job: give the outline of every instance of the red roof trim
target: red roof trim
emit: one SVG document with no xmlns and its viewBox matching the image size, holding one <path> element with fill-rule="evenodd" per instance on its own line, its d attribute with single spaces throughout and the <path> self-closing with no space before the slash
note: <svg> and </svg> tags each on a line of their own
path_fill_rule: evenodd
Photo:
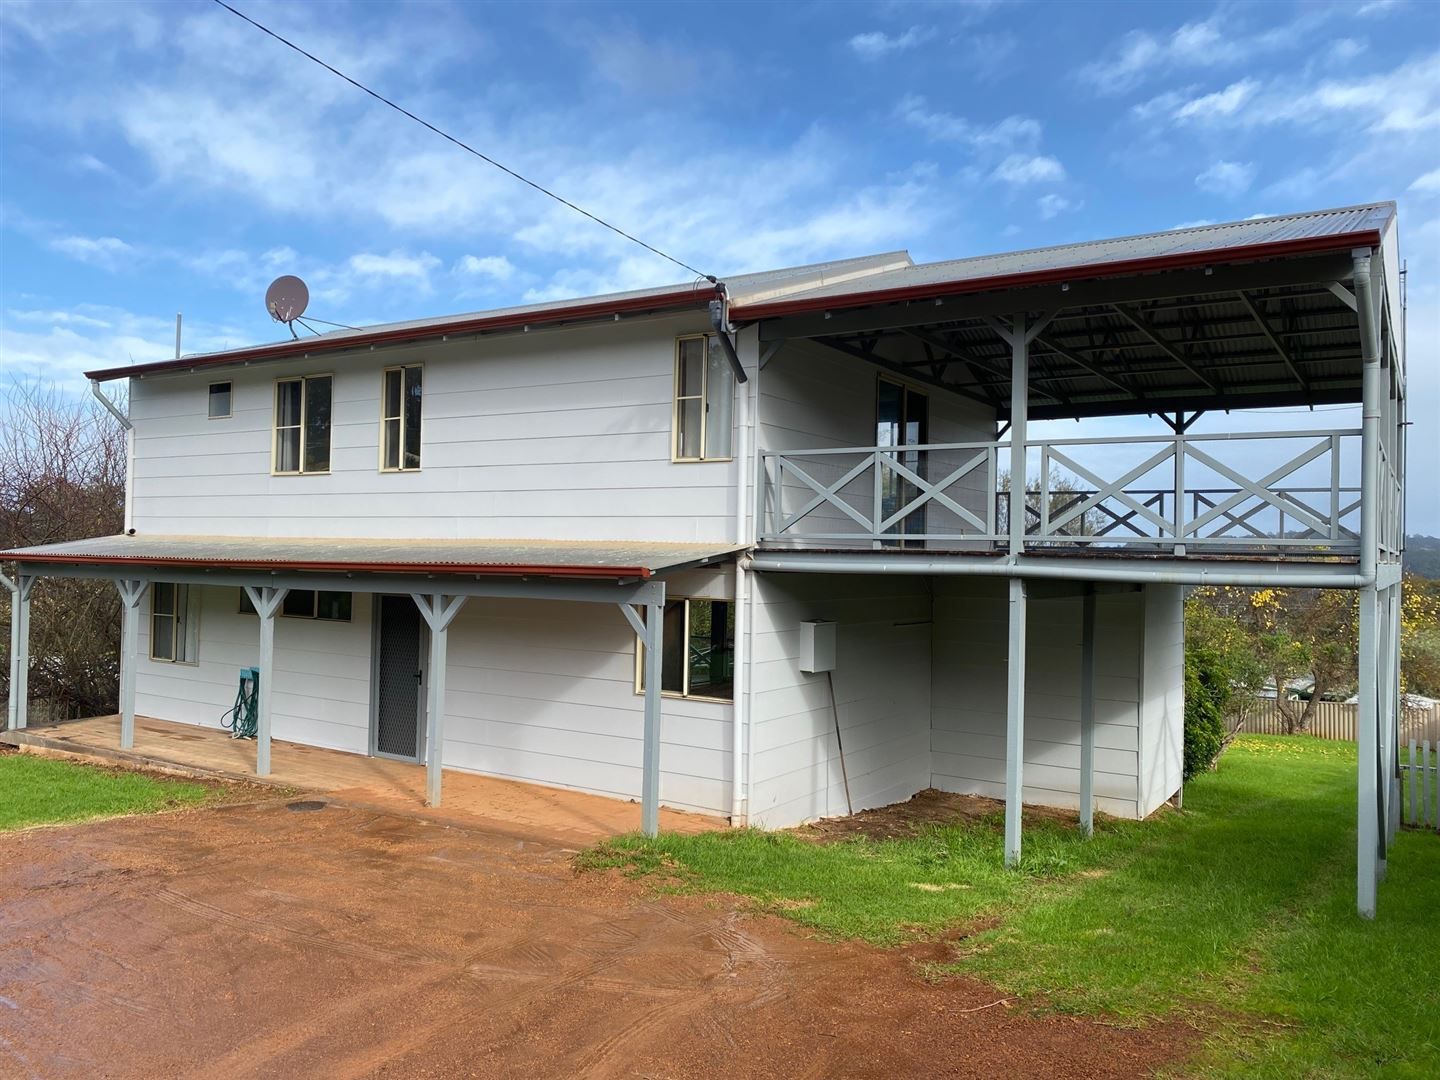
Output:
<svg viewBox="0 0 1440 1080">
<path fill-rule="evenodd" d="M 704 307 L 714 295 L 709 288 L 690 287 L 682 290 L 616 300 L 591 300 L 548 310 L 516 313 L 364 333 L 338 338 L 317 337 L 231 350 L 222 353 L 85 372 L 86 378 L 102 381 L 149 374 L 224 366 L 251 360 L 270 360 L 340 351 L 379 344 L 530 326 L 540 326 L 569 320 L 674 308 Z"/>
<path fill-rule="evenodd" d="M 1348 250 L 1354 247 L 1377 246 L 1382 242 L 1378 229 L 1343 234 L 1311 237 L 1092 264 L 1053 268 L 977 278 L 880 289 L 856 293 L 731 306 L 730 316 L 733 321 L 747 321 L 826 310 L 844 310 L 867 306 L 1040 285 L 1119 276 L 1283 256 Z"/>
<path fill-rule="evenodd" d="M 143 556 L 105 556 L 78 554 L 55 554 L 16 552 L 0 552 L 0 558 L 8 561 L 76 565 L 96 564 L 121 566 L 208 567 L 227 569 L 280 569 L 306 571 L 501 576 L 539 576 L 606 579 L 619 578 L 651 578 L 654 572 L 648 567 L 531 564 L 342 562 L 318 560 L 284 560 Z"/>
</svg>

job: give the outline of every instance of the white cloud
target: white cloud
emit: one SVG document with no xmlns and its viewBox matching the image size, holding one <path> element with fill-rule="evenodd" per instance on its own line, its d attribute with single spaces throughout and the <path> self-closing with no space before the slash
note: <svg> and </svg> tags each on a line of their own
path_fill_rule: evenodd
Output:
<svg viewBox="0 0 1440 1080">
<path fill-rule="evenodd" d="M 1256 94 L 1260 85 L 1255 79 L 1245 79 L 1229 85 L 1222 90 L 1184 101 L 1173 109 L 1172 115 L 1175 120 L 1181 121 L 1194 120 L 1203 121 L 1233 116 Z"/>
<path fill-rule="evenodd" d="M 1195 177 L 1195 184 L 1200 190 L 1230 198 L 1241 195 L 1250 188 L 1255 178 L 1256 168 L 1253 163 L 1242 163 L 1221 160 L 1216 162 Z"/>
<path fill-rule="evenodd" d="M 1212 219 L 1197 219 L 1179 223 L 1171 227 L 1171 231 L 1208 227 L 1217 223 Z"/>
<path fill-rule="evenodd" d="M 897 118 L 921 131 L 932 141 L 962 143 L 979 152 L 990 151 L 1002 152 L 1018 149 L 1032 149 L 1039 145 L 1042 133 L 1041 124 L 1032 118 L 1020 115 L 1011 115 L 991 125 L 976 124 L 963 117 L 930 107 L 925 97 L 909 94 L 899 102 L 895 111 Z"/>
<path fill-rule="evenodd" d="M 1144 31 L 1131 31 L 1122 38 L 1110 56 L 1087 64 L 1080 71 L 1080 77 L 1104 94 L 1120 94 L 1136 86 L 1153 70 L 1179 65 L 1192 65 L 1208 63 L 1220 49 L 1221 35 L 1212 21 L 1200 23 L 1186 23 L 1166 37 L 1154 35 Z"/>
<path fill-rule="evenodd" d="M 75 235 L 53 237 L 47 244 L 52 250 L 81 262 L 107 270 L 114 271 L 131 264 L 138 258 L 138 252 L 131 245 L 115 237 L 106 236 L 93 238 Z"/>
<path fill-rule="evenodd" d="M 1065 170 L 1059 161 L 1052 157 L 1041 155 L 1012 154 L 1004 159 L 996 168 L 992 174 L 995 179 L 1014 185 L 1026 185 L 1034 183 L 1050 183 L 1065 180 Z"/>
<path fill-rule="evenodd" d="M 471 277 L 482 277 L 502 281 L 508 280 L 515 275 L 515 267 L 506 256 L 478 256 L 467 254 L 459 259 L 453 269 L 454 273 Z"/>
<path fill-rule="evenodd" d="M 1440 193 L 1440 168 L 1436 168 L 1422 175 L 1410 184 L 1407 190 L 1425 193 Z"/>
<path fill-rule="evenodd" d="M 1070 200 L 1057 194 L 1051 193 L 1041 196 L 1037 201 L 1037 206 L 1041 215 L 1042 219 L 1049 220 L 1054 218 L 1064 212 L 1076 208 Z"/>
<path fill-rule="evenodd" d="M 889 35 L 881 31 L 874 31 L 858 34 L 849 39 L 848 46 L 861 58 L 870 62 L 894 53 L 903 51 L 916 47 L 934 36 L 934 29 L 912 26 L 901 34 Z"/>
</svg>

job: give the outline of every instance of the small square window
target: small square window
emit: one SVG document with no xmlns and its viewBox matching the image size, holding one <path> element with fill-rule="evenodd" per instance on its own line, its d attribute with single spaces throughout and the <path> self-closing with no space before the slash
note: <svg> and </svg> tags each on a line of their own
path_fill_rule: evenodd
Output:
<svg viewBox="0 0 1440 1080">
<path fill-rule="evenodd" d="M 230 418 L 232 414 L 232 383 L 227 382 L 209 384 L 208 401 L 208 418 L 213 419 Z"/>
<path fill-rule="evenodd" d="M 663 645 L 661 691 L 668 695 L 733 701 L 735 626 L 734 606 L 730 601 L 701 598 L 672 598 L 665 603 L 662 631 Z M 636 692 L 644 691 L 644 645 L 637 639 Z"/>
<path fill-rule="evenodd" d="M 332 621 L 349 622 L 352 618 L 353 595 L 349 592 L 302 590 L 289 590 L 283 600 L 279 614 L 285 617 Z M 256 614 L 255 609 L 243 587 L 239 592 L 238 611 L 242 614 Z"/>
</svg>

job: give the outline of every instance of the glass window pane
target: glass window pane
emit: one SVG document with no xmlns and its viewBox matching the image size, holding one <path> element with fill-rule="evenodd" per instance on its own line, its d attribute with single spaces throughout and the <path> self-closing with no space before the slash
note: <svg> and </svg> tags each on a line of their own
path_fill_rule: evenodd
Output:
<svg viewBox="0 0 1440 1080">
<path fill-rule="evenodd" d="M 683 677 L 685 658 L 685 647 L 684 600 L 670 600 L 665 604 L 662 634 L 663 642 L 662 671 L 662 690 L 675 693 L 683 692 Z"/>
<path fill-rule="evenodd" d="M 690 628 L 688 656 L 690 667 L 689 693 L 693 696 L 714 697 L 728 700 L 733 697 L 733 672 L 735 627 L 733 606 L 729 601 L 690 600 Z"/>
<path fill-rule="evenodd" d="M 296 617 L 313 617 L 315 612 L 316 594 L 313 590 L 291 590 L 285 597 L 282 604 L 282 615 Z"/>
<path fill-rule="evenodd" d="M 213 418 L 225 418 L 231 416 L 231 383 L 223 383 L 211 384 L 209 388 L 208 409 L 208 417 Z"/>
<path fill-rule="evenodd" d="M 699 458 L 701 453 L 702 400 L 697 398 L 678 401 L 677 413 L 677 458 Z"/>
<path fill-rule="evenodd" d="M 348 592 L 339 592 L 321 591 L 317 594 L 316 617 L 322 619 L 340 621 L 351 621 L 352 594 Z"/>
<path fill-rule="evenodd" d="M 304 471 L 328 472 L 330 461 L 331 404 L 331 379 L 327 377 L 306 379 L 305 409 Z"/>
<path fill-rule="evenodd" d="M 301 381 L 297 379 L 278 383 L 276 390 L 276 427 L 299 425 L 300 421 L 301 403 Z"/>
<path fill-rule="evenodd" d="M 279 429 L 276 434 L 275 472 L 298 472 L 300 460 L 300 428 L 294 427 Z"/>
<path fill-rule="evenodd" d="M 735 392 L 733 371 L 727 359 L 717 344 L 712 346 L 707 353 L 708 375 L 706 397 L 706 428 L 705 457 L 710 458 L 722 458 L 731 456 L 732 412 Z"/>
<path fill-rule="evenodd" d="M 151 658 L 159 660 L 173 660 L 174 621 L 172 616 L 166 614 L 154 613 L 151 619 Z"/>
<path fill-rule="evenodd" d="M 682 339 L 679 343 L 679 358 L 677 378 L 677 397 L 700 396 L 704 392 L 703 373 L 705 350 L 705 342 L 703 338 Z"/>
<path fill-rule="evenodd" d="M 189 587 L 185 585 L 175 585 L 175 601 L 174 660 L 183 662 L 190 660 L 188 643 L 190 624 L 189 599 Z"/>
<path fill-rule="evenodd" d="M 900 445 L 903 407 L 903 388 L 894 383 L 882 380 L 878 383 L 877 398 L 877 421 L 876 446 L 884 447 Z"/>
<path fill-rule="evenodd" d="M 397 418 L 384 420 L 384 469 L 398 469 L 400 465 L 400 420 Z"/>
<path fill-rule="evenodd" d="M 168 614 L 173 615 L 175 611 L 175 594 L 176 586 L 171 583 L 155 582 L 152 586 L 152 612 L 159 614 Z"/>
<path fill-rule="evenodd" d="M 385 384 L 384 389 L 384 406 L 383 417 L 388 418 L 394 418 L 399 416 L 401 412 L 401 394 L 402 374 L 401 370 L 389 370 L 384 373 Z"/>
<path fill-rule="evenodd" d="M 405 369 L 404 459 L 403 468 L 414 469 L 420 467 L 422 418 L 422 399 L 421 370 L 418 366 Z"/>
<path fill-rule="evenodd" d="M 249 614 L 254 615 L 258 614 L 253 604 L 247 591 L 243 587 L 239 589 L 238 613 L 243 614 Z"/>
</svg>

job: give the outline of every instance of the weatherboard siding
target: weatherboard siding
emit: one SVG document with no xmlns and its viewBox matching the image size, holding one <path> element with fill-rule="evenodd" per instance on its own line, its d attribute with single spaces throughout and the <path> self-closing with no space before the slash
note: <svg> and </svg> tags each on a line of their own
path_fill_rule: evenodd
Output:
<svg viewBox="0 0 1440 1080">
<path fill-rule="evenodd" d="M 236 368 L 131 381 L 131 415 L 136 427 L 132 490 L 134 526 L 144 534 L 448 538 L 452 537 L 720 541 L 734 537 L 736 462 L 674 463 L 670 460 L 675 336 L 706 328 L 700 315 L 649 318 Z M 270 471 L 274 383 L 280 377 L 333 374 L 331 470 L 328 474 L 273 476 Z M 381 371 L 405 362 L 425 364 L 422 467 L 416 472 L 386 473 L 379 470 Z M 207 386 L 222 379 L 234 382 L 232 417 L 206 419 Z"/>
<path fill-rule="evenodd" d="M 1142 668 L 1143 722 L 1140 737 L 1142 781 L 1140 814 L 1147 816 L 1181 788 L 1183 767 L 1184 655 L 1184 622 L 1183 587 L 1173 585 L 1151 585 L 1145 591 Z"/>
</svg>

